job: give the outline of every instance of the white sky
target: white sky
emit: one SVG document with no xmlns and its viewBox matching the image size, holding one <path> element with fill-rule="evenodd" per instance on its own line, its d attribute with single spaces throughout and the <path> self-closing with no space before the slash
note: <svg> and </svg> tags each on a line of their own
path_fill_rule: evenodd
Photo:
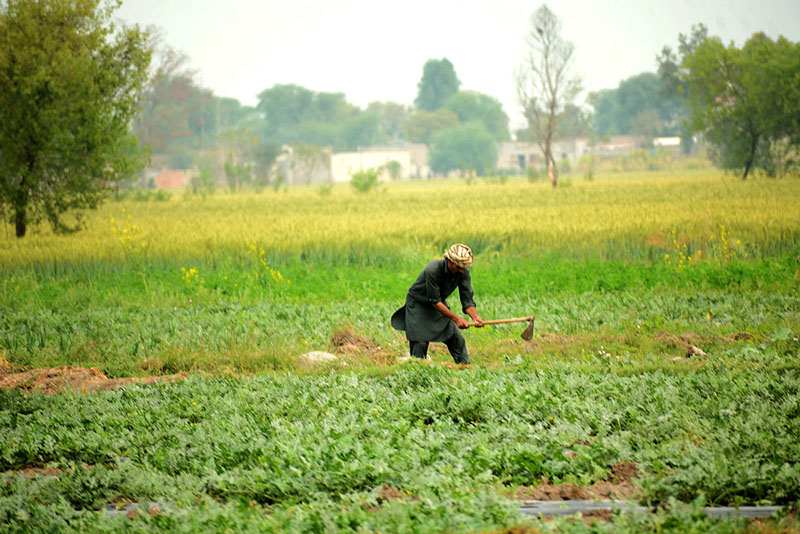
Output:
<svg viewBox="0 0 800 534">
<path fill-rule="evenodd" d="M 513 73 L 525 51 L 525 37 L 529 29 L 529 17 L 542 3 L 516 0 L 230 0 L 126 0 L 116 14 L 122 21 L 162 27 L 167 43 L 189 56 L 191 67 L 199 71 L 198 82 L 220 96 L 233 97 L 246 105 L 255 105 L 260 92 L 277 84 L 295 83 L 314 91 L 343 92 L 348 101 L 363 108 L 371 101 L 390 101 L 412 105 L 425 61 L 445 57 L 452 62 L 463 89 L 476 90 L 499 99 L 513 123 L 519 125 L 520 110 L 515 98 Z M 666 44 L 676 49 L 679 33 L 690 34 L 692 24 L 703 22 L 711 34 L 740 46 L 757 30 L 775 38 L 780 34 L 794 42 L 800 41 L 800 0 L 551 0 L 548 5 L 562 23 L 563 37 L 575 45 L 575 72 L 581 76 L 587 91 L 617 87 L 620 81 L 644 71 L 657 72 L 656 56 Z"/>
</svg>

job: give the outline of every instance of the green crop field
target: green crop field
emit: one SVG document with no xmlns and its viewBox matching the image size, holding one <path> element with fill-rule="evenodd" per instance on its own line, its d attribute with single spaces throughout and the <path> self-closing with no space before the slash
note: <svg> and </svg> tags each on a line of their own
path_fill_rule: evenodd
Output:
<svg viewBox="0 0 800 534">
<path fill-rule="evenodd" d="M 565 179 L 557 190 L 519 178 L 391 183 L 364 194 L 343 186 L 200 196 L 178 194 L 111 201 L 88 215 L 86 231 L 57 237 L 44 228 L 19 241 L 0 227 L 0 384 L 14 385 L 0 391 L 0 531 L 263 532 L 790 532 L 800 528 L 793 511 L 800 503 L 800 186 L 798 178 L 739 180 L 707 169 L 682 173 L 608 174 L 591 181 Z M 443 345 L 433 347 L 431 362 L 406 361 L 407 341 L 388 322 L 422 267 L 454 242 L 468 243 L 476 253 L 472 275 L 478 309 L 484 319 L 535 315 L 537 327 L 532 341 L 521 340 L 522 322 L 465 331 L 473 365 L 457 369 Z M 519 515 L 517 497 L 544 484 L 589 486 L 614 482 L 615 465 L 636 465 L 634 499 L 659 510 L 651 514 L 614 513 L 611 523 L 586 524 L 573 518 L 548 521 Z M 117 388 L 46 386 L 35 370 L 62 367 L 98 368 L 94 376 L 125 383 Z M 784 515 L 765 522 L 706 518 L 702 505 L 785 505 Z M 313 364 L 302 356 L 312 350 L 335 353 L 334 361 Z M 110 513 L 133 502 L 142 504 L 139 513 Z"/>
</svg>

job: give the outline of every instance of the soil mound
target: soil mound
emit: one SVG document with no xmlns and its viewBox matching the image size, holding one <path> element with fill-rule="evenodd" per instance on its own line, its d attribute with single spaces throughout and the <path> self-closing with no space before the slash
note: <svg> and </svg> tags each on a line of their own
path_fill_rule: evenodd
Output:
<svg viewBox="0 0 800 534">
<path fill-rule="evenodd" d="M 348 354 L 357 353 L 355 352 L 368 353 L 375 352 L 378 348 L 374 342 L 366 337 L 360 336 L 354 333 L 349 329 L 343 329 L 334 333 L 330 340 L 330 345 L 338 352 Z"/>
<path fill-rule="evenodd" d="M 133 383 L 145 383 L 170 382 L 186 377 L 186 373 L 164 376 L 140 378 L 125 378 L 109 379 L 99 368 L 92 368 L 64 366 L 42 369 L 36 369 L 20 372 L 11 372 L 7 366 L 0 366 L 0 389 L 18 389 L 25 392 L 40 392 L 48 394 L 57 393 L 68 389 L 79 392 L 85 392 L 114 389 L 122 385 Z"/>
<path fill-rule="evenodd" d="M 546 479 L 542 479 L 542 484 L 538 486 L 520 486 L 515 495 L 515 499 L 544 501 L 561 500 L 612 499 L 636 498 L 640 492 L 640 488 L 634 484 L 633 479 L 638 477 L 638 465 L 634 462 L 621 462 L 612 466 L 610 481 L 601 481 L 591 485 L 580 487 L 573 484 L 563 484 L 551 485 Z"/>
<path fill-rule="evenodd" d="M 544 501 L 551 500 L 584 500 L 590 498 L 589 494 L 580 487 L 574 484 L 562 484 L 554 485 L 544 482 L 539 486 L 534 486 L 530 487 L 524 486 L 520 487 L 515 497 L 524 500 L 540 500 Z"/>
</svg>

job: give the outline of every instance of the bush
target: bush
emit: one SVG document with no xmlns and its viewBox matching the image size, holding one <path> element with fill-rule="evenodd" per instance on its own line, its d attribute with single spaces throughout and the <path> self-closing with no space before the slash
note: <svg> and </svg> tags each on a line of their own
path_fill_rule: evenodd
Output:
<svg viewBox="0 0 800 534">
<path fill-rule="evenodd" d="M 353 188 L 360 192 L 368 192 L 377 186 L 378 180 L 378 169 L 372 168 L 360 171 L 353 174 L 350 183 Z"/>
</svg>

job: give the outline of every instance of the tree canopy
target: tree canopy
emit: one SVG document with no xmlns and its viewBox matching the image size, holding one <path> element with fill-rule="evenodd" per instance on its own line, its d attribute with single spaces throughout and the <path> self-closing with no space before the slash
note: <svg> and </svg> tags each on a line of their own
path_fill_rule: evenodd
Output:
<svg viewBox="0 0 800 534">
<path fill-rule="evenodd" d="M 435 133 L 432 140 L 433 145 L 430 151 L 430 168 L 435 172 L 446 173 L 452 170 L 474 171 L 479 175 L 483 175 L 495 165 L 498 156 L 495 142 L 481 121 L 474 120 L 466 124 L 461 124 Z"/>
<path fill-rule="evenodd" d="M 732 43 L 726 45 L 717 37 L 709 36 L 704 25 L 694 26 L 691 36 L 680 35 L 679 58 L 666 48 L 659 59 L 664 76 L 672 76 L 672 85 L 676 90 L 685 91 L 690 112 L 690 127 L 694 131 L 702 133 L 713 148 L 712 155 L 721 168 L 741 170 L 743 179 L 756 167 L 771 175 L 795 169 L 800 165 L 797 154 L 800 146 L 800 45 L 781 37 L 774 41 L 763 33 L 756 33 L 739 49 Z"/>
<path fill-rule="evenodd" d="M 260 93 L 257 108 L 265 116 L 261 136 L 264 143 L 279 144 L 301 143 L 332 147 L 336 150 L 352 150 L 398 139 L 401 134 L 400 125 L 405 119 L 405 107 L 391 102 L 373 102 L 365 111 L 348 102 L 343 93 L 315 92 L 297 85 L 277 85 Z"/>
<path fill-rule="evenodd" d="M 428 144 L 430 143 L 434 134 L 439 131 L 453 127 L 459 124 L 458 116 L 452 111 L 447 109 L 440 109 L 433 112 L 429 112 L 424 110 L 418 110 L 407 118 L 403 125 L 406 139 L 413 142 Z"/>
<path fill-rule="evenodd" d="M 47 219 L 56 233 L 76 230 L 81 224 L 81 210 L 96 207 L 117 177 L 139 159 L 130 148 L 129 124 L 138 111 L 139 96 L 147 78 L 151 56 L 146 32 L 135 26 L 117 28 L 111 19 L 118 3 L 93 0 L 7 0 L 0 4 L 0 168 L 0 209 L 15 225 L 16 237 L 23 237 L 29 225 Z M 74 222 L 65 221 L 66 213 L 74 216 Z"/>
<path fill-rule="evenodd" d="M 459 91 L 448 98 L 444 103 L 443 108 L 453 111 L 457 115 L 460 122 L 465 123 L 475 120 L 482 122 L 495 141 L 506 141 L 510 139 L 508 126 L 509 118 L 503 110 L 500 101 L 490 96 L 474 91 Z"/>
<path fill-rule="evenodd" d="M 418 84 L 418 92 L 414 104 L 420 109 L 432 112 L 441 108 L 447 99 L 456 93 L 461 85 L 452 63 L 448 59 L 444 58 L 440 60 L 430 59 L 424 64 L 422 77 Z"/>
<path fill-rule="evenodd" d="M 680 123 L 676 118 L 682 116 L 683 102 L 666 91 L 661 77 L 655 73 L 644 72 L 621 81 L 616 89 L 603 90 L 591 93 L 588 99 L 595 111 L 594 132 L 600 135 L 625 135 L 641 133 L 643 120 L 649 120 L 648 128 L 656 135 L 676 135 L 680 133 Z"/>
</svg>

